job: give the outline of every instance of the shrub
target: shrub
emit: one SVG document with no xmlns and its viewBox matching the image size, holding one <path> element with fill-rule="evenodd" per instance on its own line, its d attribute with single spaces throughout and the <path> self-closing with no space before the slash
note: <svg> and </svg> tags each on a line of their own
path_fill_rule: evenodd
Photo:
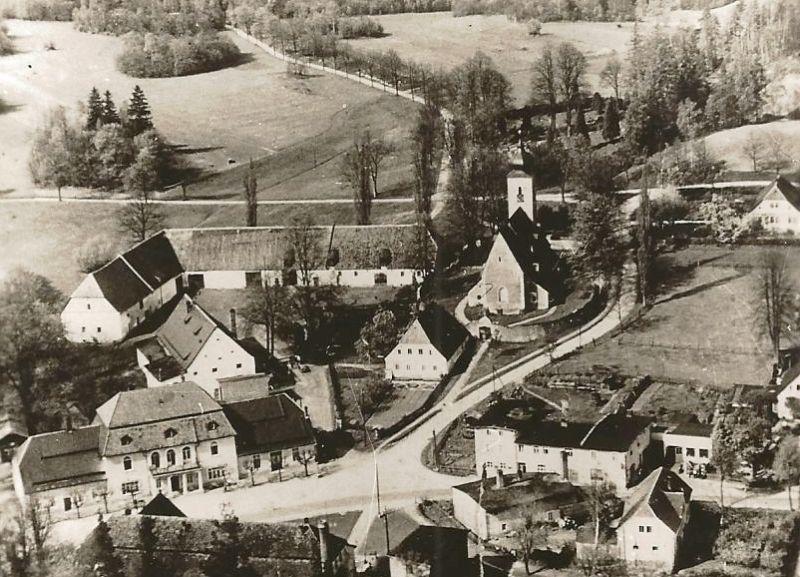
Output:
<svg viewBox="0 0 800 577">
<path fill-rule="evenodd" d="M 133 77 L 160 77 L 183 76 L 211 71 L 232 65 L 239 61 L 241 54 L 237 46 L 229 39 L 214 33 L 205 32 L 192 36 L 172 36 L 165 34 L 144 34 L 132 33 L 126 36 L 124 48 L 117 61 L 118 68 L 123 72 Z"/>
<path fill-rule="evenodd" d="M 78 5 L 78 0 L 9 0 L 3 3 L 1 17 L 31 20 L 56 21 L 67 21 L 71 20 L 73 11 Z"/>
<path fill-rule="evenodd" d="M 384 35 L 384 30 L 382 25 L 377 21 L 368 17 L 362 16 L 357 18 L 342 18 L 337 23 L 339 35 L 342 39 L 353 39 L 365 37 L 376 38 Z"/>
</svg>

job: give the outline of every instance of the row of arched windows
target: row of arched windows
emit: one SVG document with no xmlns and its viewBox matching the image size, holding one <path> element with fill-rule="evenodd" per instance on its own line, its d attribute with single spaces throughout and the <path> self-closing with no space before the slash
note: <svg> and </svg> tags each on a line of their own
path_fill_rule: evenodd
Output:
<svg viewBox="0 0 800 577">
<path fill-rule="evenodd" d="M 161 454 L 158 452 L 153 452 L 150 456 L 150 467 L 157 468 L 161 467 Z M 166 466 L 172 466 L 176 464 L 176 452 L 172 449 L 168 449 L 166 452 Z M 181 454 L 183 461 L 189 461 L 192 457 L 192 452 L 191 447 L 187 446 L 181 449 Z M 123 466 L 124 470 L 130 470 L 132 467 L 132 460 L 130 456 L 123 457 Z M 212 454 L 214 454 L 214 450 L 212 447 Z"/>
</svg>

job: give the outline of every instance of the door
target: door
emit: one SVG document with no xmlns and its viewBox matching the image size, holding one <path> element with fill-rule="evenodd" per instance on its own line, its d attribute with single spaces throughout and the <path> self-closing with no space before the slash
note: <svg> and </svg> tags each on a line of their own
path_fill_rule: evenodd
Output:
<svg viewBox="0 0 800 577">
<path fill-rule="evenodd" d="M 189 292 L 193 294 L 200 290 L 204 288 L 204 274 L 188 274 L 188 286 Z"/>
<path fill-rule="evenodd" d="M 170 487 L 173 492 L 182 492 L 182 480 L 180 475 L 175 475 L 170 478 Z"/>
<path fill-rule="evenodd" d="M 278 451 L 270 453 L 270 458 L 271 470 L 274 471 L 282 469 L 282 452 Z"/>
</svg>

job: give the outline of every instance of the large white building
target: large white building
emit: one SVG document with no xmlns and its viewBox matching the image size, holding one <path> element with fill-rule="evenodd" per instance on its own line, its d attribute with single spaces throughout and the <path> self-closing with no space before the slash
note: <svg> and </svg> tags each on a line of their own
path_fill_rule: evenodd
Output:
<svg viewBox="0 0 800 577">
<path fill-rule="evenodd" d="M 160 232 L 113 259 L 103 266 L 87 275 L 71 295 L 60 317 L 68 339 L 74 342 L 113 342 L 123 338 L 151 314 L 159 309 L 182 289 L 182 269 L 171 243 L 164 232 Z"/>
<path fill-rule="evenodd" d="M 174 309 L 161 326 L 148 338 L 137 343 L 137 362 L 145 375 L 148 387 L 161 386 L 189 380 L 199 385 L 214 398 L 219 398 L 219 379 L 247 375 L 255 375 L 257 371 L 257 360 L 251 351 L 244 347 L 229 330 L 212 317 L 189 296 L 183 295 L 174 305 Z"/>
<path fill-rule="evenodd" d="M 795 235 L 800 234 L 800 189 L 782 176 L 779 176 L 761 192 L 755 207 L 750 214 L 749 218 L 759 220 L 765 231 L 777 234 L 788 234 Z"/>
<path fill-rule="evenodd" d="M 240 289 L 264 283 L 286 285 L 302 283 L 307 275 L 309 284 L 360 287 L 383 285 L 401 287 L 421 282 L 435 261 L 436 245 L 427 229 L 416 225 L 374 225 L 370 226 L 315 226 L 306 228 L 276 227 L 167 229 L 144 241 L 87 276 L 72 294 L 61 316 L 67 336 L 72 341 L 88 341 L 111 342 L 122 339 L 151 313 L 157 310 L 184 288 Z M 302 236 L 303 255 L 296 255 L 293 246 L 298 243 L 298 236 Z"/>
<path fill-rule="evenodd" d="M 385 357 L 385 377 L 391 380 L 429 381 L 439 381 L 450 372 L 463 353 L 470 339 L 468 331 L 445 309 L 437 305 L 427 305 L 415 318 L 404 333 L 395 347 Z"/>
<path fill-rule="evenodd" d="M 195 384 L 187 382 L 166 387 L 141 389 L 119 393 L 97 409 L 92 426 L 32 436 L 20 447 L 12 466 L 15 490 L 21 503 L 34 503 L 47 508 L 53 519 L 77 516 L 81 514 L 94 514 L 133 505 L 135 501 L 159 493 L 172 494 L 199 491 L 239 479 L 234 430 L 219 404 Z"/>
<path fill-rule="evenodd" d="M 588 485 L 597 482 L 611 482 L 620 493 L 637 481 L 641 475 L 644 453 L 651 441 L 651 419 L 617 413 L 604 416 L 592 423 L 544 420 L 538 412 L 527 413 L 521 402 L 500 400 L 494 403 L 475 423 L 475 451 L 477 472 L 500 470 L 507 473 L 521 472 L 556 473 L 563 479 L 575 484 Z"/>
</svg>

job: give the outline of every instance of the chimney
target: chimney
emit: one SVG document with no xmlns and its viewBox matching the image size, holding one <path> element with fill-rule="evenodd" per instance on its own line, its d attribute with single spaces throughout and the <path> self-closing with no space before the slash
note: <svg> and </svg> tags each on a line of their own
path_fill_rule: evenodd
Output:
<svg viewBox="0 0 800 577">
<path fill-rule="evenodd" d="M 505 486 L 505 480 L 503 472 L 500 468 L 496 468 L 496 479 L 495 488 L 498 489 L 503 489 Z"/>
<path fill-rule="evenodd" d="M 186 298 L 185 303 L 186 308 L 186 312 L 187 314 L 192 312 L 193 308 L 193 304 L 191 300 L 192 299 Z"/>
<path fill-rule="evenodd" d="M 320 550 L 320 558 L 322 573 L 322 575 L 329 575 L 331 566 L 329 556 L 329 528 L 327 520 L 323 520 L 318 523 L 319 542 Z"/>
<path fill-rule="evenodd" d="M 237 325 L 236 314 L 236 309 L 232 307 L 229 311 L 230 325 L 230 330 L 234 337 L 238 339 Z"/>
<path fill-rule="evenodd" d="M 561 427 L 566 428 L 567 428 L 569 423 L 568 423 L 567 419 L 562 417 L 560 420 L 560 423 Z"/>
</svg>

